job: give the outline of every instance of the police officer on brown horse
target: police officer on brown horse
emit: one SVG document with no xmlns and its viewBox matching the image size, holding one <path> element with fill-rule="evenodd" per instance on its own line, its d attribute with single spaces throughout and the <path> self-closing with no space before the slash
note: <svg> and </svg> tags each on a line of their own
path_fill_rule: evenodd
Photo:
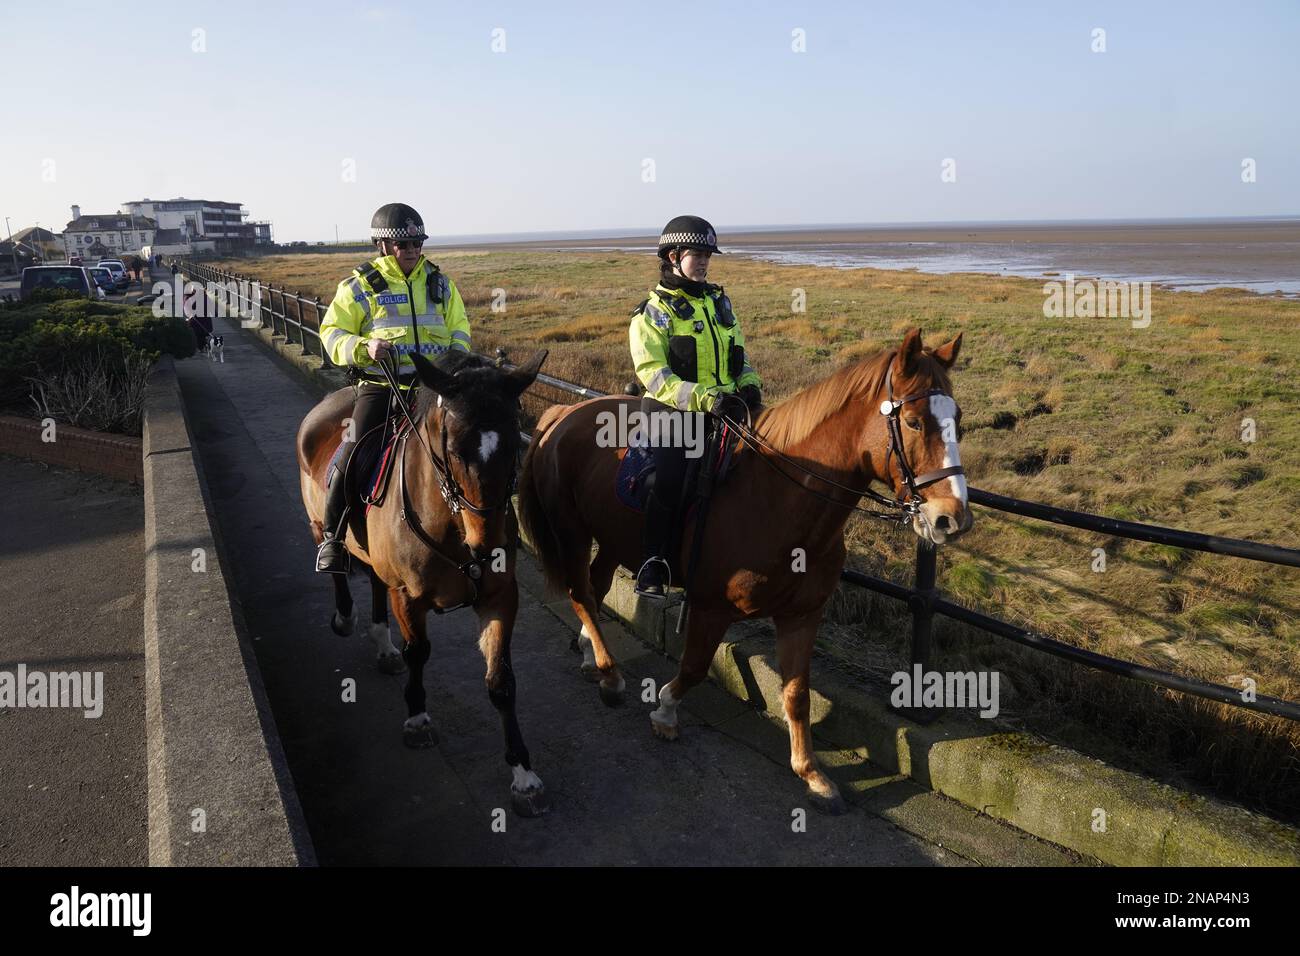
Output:
<svg viewBox="0 0 1300 956">
<path fill-rule="evenodd" d="M 660 280 L 647 299 L 634 311 L 629 331 L 631 352 L 637 376 L 645 388 L 644 411 L 681 417 L 710 412 L 742 421 L 761 407 L 761 380 L 748 361 L 743 333 L 724 288 L 706 282 L 711 255 L 719 253 L 714 227 L 700 216 L 677 216 L 666 224 L 659 240 Z M 644 542 L 645 560 L 637 574 L 636 593 L 652 599 L 663 599 L 670 584 L 669 556 L 674 552 L 687 465 L 685 443 L 657 442 L 654 448 L 656 475 L 647 501 Z M 683 420 L 678 428 L 658 429 L 659 436 L 701 434 L 702 427 L 691 431 Z"/>
<path fill-rule="evenodd" d="M 397 387 L 407 394 L 417 378 L 412 355 L 418 353 L 430 359 L 452 352 L 469 353 L 470 330 L 462 299 L 454 283 L 421 253 L 427 236 L 419 213 L 404 203 L 389 203 L 373 214 L 370 236 L 381 254 L 358 267 L 341 283 L 320 327 L 321 342 L 335 365 L 349 368 L 358 380 L 352 425 L 328 479 L 323 541 L 318 550 L 316 571 L 346 574 L 349 557 L 343 541 L 345 535 L 347 466 L 359 440 L 370 430 L 384 423 L 389 407 L 391 387 L 379 364 L 382 360 L 395 364 Z"/>
</svg>

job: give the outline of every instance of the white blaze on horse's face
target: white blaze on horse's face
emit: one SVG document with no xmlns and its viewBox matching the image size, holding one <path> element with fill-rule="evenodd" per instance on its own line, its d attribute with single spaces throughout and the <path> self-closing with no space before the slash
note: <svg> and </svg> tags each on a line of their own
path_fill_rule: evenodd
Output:
<svg viewBox="0 0 1300 956">
<path fill-rule="evenodd" d="M 971 527 L 973 519 L 968 502 L 968 492 L 964 475 L 952 475 L 922 490 L 921 495 L 926 499 L 913 523 L 914 532 L 936 544 L 942 544 Z M 961 462 L 956 433 L 957 406 L 954 399 L 947 395 L 932 395 L 929 399 L 930 412 L 939 427 L 944 446 L 944 452 L 941 467 L 960 466 Z M 945 486 L 949 494 L 942 493 Z"/>
<path fill-rule="evenodd" d="M 934 395 L 930 397 L 931 413 L 940 426 L 945 443 L 945 450 L 942 467 L 960 466 L 961 462 L 956 433 L 956 423 L 957 407 L 954 399 L 947 395 Z M 948 478 L 953 495 L 966 507 L 968 503 L 967 488 L 964 475 L 955 475 Z"/>
<path fill-rule="evenodd" d="M 480 435 L 479 455 L 482 463 L 487 463 L 499 445 L 499 434 L 494 431 L 484 431 Z"/>
</svg>

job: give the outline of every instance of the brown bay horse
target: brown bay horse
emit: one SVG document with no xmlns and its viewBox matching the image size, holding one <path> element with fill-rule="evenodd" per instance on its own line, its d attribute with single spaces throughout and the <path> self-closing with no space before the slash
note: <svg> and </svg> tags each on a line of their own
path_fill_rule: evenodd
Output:
<svg viewBox="0 0 1300 956">
<path fill-rule="evenodd" d="M 952 396 L 949 374 L 960 350 L 961 336 L 935 349 L 923 347 L 919 330 L 908 331 L 900 347 L 846 367 L 759 415 L 726 483 L 715 492 L 690 598 L 685 647 L 676 678 L 663 687 L 650 721 L 654 733 L 669 740 L 678 737 L 677 708 L 686 693 L 703 679 L 728 625 L 742 619 L 772 617 L 777 631 L 776 654 L 783 684 L 783 705 L 790 735 L 792 769 L 807 784 L 809 800 L 819 810 L 838 814 L 845 808 L 837 787 L 821 770 L 813 750 L 809 720 L 810 662 L 818 625 L 845 562 L 844 527 L 864 493 L 891 506 L 922 537 L 939 544 L 970 528 L 972 522 L 957 446 L 960 413 Z M 548 409 L 540 419 L 526 457 L 520 483 L 520 519 L 538 553 L 550 585 L 567 593 L 580 622 L 584 672 L 599 679 L 602 700 L 611 705 L 621 700 L 625 682 L 601 634 L 597 612 L 619 565 L 633 572 L 642 562 L 642 519 L 615 497 L 615 476 L 624 450 L 596 440 L 601 427 L 623 402 L 629 415 L 641 400 L 612 396 Z M 670 560 L 673 582 L 680 582 L 693 531 L 693 520 L 686 525 L 679 551 Z M 877 479 L 894 491 L 893 501 L 864 490 Z M 593 539 L 600 547 L 591 559 Z"/>
<path fill-rule="evenodd" d="M 532 383 L 547 353 L 541 351 L 528 363 L 507 373 L 476 357 L 466 359 L 453 373 L 432 365 L 418 354 L 413 355 L 420 384 L 409 410 L 415 426 L 394 450 L 393 472 L 384 500 L 368 509 L 351 507 L 346 542 L 349 553 L 369 569 L 374 609 L 371 637 L 378 651 L 381 671 L 401 671 L 387 631 L 385 605 L 390 600 L 404 640 L 402 654 L 408 669 L 403 740 L 410 747 L 431 747 L 437 742 L 426 706 L 423 671 L 431 650 L 426 627 L 427 613 L 471 606 L 478 617 L 488 696 L 502 719 L 514 810 L 524 816 L 536 816 L 548 810 L 543 782 L 532 769 L 516 717 L 516 681 L 511 665 L 510 643 L 518 606 L 516 567 L 517 525 L 510 502 L 520 447 L 518 398 Z M 353 397 L 350 386 L 329 395 L 305 417 L 296 436 L 301 492 L 314 537 L 320 544 L 325 500 L 325 475 L 352 413 Z M 336 609 L 331 625 L 337 634 L 350 633 L 355 616 L 346 576 L 334 574 Z"/>
</svg>

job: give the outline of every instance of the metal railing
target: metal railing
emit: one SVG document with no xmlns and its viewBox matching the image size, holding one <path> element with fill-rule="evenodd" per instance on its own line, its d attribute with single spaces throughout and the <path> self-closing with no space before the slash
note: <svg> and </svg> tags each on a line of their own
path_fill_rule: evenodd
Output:
<svg viewBox="0 0 1300 956">
<path fill-rule="evenodd" d="M 937 586 L 936 547 L 925 540 L 917 541 L 915 583 L 911 588 L 849 568 L 841 571 L 841 580 L 907 604 L 912 616 L 911 661 L 927 670 L 932 656 L 933 615 L 942 615 L 1025 647 L 1109 673 L 1240 708 L 1300 722 L 1300 703 L 1263 695 L 1250 697 L 1237 689 L 1182 676 L 1088 651 L 943 599 Z M 995 510 L 1109 535 L 1290 567 L 1300 567 L 1300 550 L 1262 543 L 1184 531 L 1106 517 L 1013 498 L 970 487 L 969 502 Z M 269 305 L 261 305 L 261 312 L 270 316 L 271 329 L 293 343 L 289 328 L 297 329 L 299 346 L 308 354 L 307 336 L 317 343 L 314 352 L 330 365 L 319 339 L 319 321 L 325 310 L 319 298 L 308 299 L 258 282 L 260 289 L 269 290 Z M 583 400 L 607 395 L 603 391 L 540 373 L 536 382 Z M 186 262 L 180 264 L 182 272 L 219 284 L 258 280 Z M 302 320 L 304 304 L 314 309 L 314 327 Z M 296 301 L 299 318 L 288 316 L 286 301 Z M 505 349 L 497 349 L 496 361 L 509 369 Z M 280 298 L 280 309 L 274 307 L 277 294 Z"/>
<path fill-rule="evenodd" d="M 317 297 L 307 298 L 299 292 L 290 293 L 284 288 L 278 289 L 253 277 L 227 272 L 186 260 L 175 262 L 180 272 L 188 278 L 221 287 L 217 294 L 219 298 L 227 295 L 239 302 L 238 313 L 255 318 L 264 327 L 269 326 L 274 334 L 283 336 L 288 343 L 298 345 L 304 354 L 313 354 L 321 358 L 327 366 L 333 366 L 320 338 L 320 323 L 328 307 Z M 241 282 L 258 288 L 257 296 L 244 293 L 240 287 Z M 288 304 L 291 300 L 295 305 L 297 316 L 289 315 Z M 307 308 L 313 312 L 310 324 L 305 318 Z M 224 290 L 229 290 L 233 282 L 235 291 L 231 294 Z M 307 347 L 309 338 L 314 344 L 312 348 Z M 275 307 L 278 296 L 279 308 Z M 292 330 L 296 330 L 297 341 Z"/>
</svg>

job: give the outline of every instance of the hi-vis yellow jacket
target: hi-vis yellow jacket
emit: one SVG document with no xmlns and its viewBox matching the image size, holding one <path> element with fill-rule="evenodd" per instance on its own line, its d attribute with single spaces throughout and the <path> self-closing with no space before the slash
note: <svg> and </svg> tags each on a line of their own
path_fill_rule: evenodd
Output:
<svg viewBox="0 0 1300 956">
<path fill-rule="evenodd" d="M 711 286 L 706 294 L 697 298 L 679 290 L 670 290 L 660 284 L 633 314 L 629 332 L 631 352 L 637 375 L 650 397 L 666 405 L 688 411 L 708 411 L 717 392 L 735 392 L 748 385 L 761 388 L 761 380 L 748 361 L 744 347 L 744 336 L 721 287 Z"/>
<path fill-rule="evenodd" d="M 363 372 L 382 381 L 378 364 L 370 360 L 365 343 L 372 338 L 382 338 L 394 343 L 399 361 L 399 373 L 411 373 L 414 365 L 410 355 L 417 350 L 428 359 L 452 349 L 470 351 L 470 329 L 462 300 L 453 282 L 422 256 L 409 276 L 404 275 L 393 256 L 381 256 L 358 267 L 349 278 L 340 283 L 334 298 L 320 325 L 322 345 L 337 366 L 359 366 Z"/>
</svg>

